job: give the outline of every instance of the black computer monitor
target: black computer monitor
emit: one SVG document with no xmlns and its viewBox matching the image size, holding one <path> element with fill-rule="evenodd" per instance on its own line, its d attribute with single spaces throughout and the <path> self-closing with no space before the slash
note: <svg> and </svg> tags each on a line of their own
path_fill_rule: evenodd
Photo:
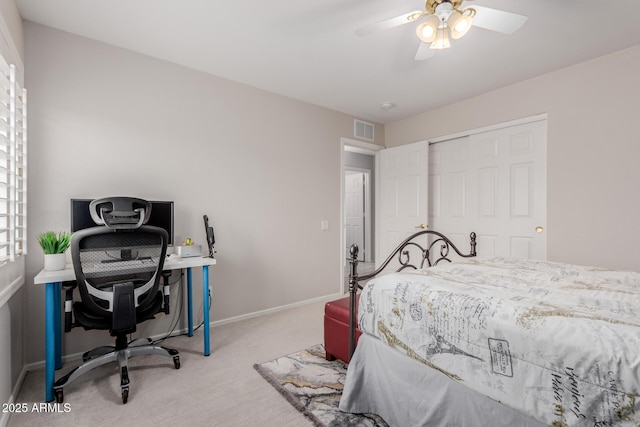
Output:
<svg viewBox="0 0 640 427">
<path fill-rule="evenodd" d="M 174 234 L 174 201 L 151 201 L 152 206 L 150 218 L 146 224 L 159 227 L 166 230 L 169 237 L 168 244 L 173 246 Z M 89 204 L 94 199 L 71 199 L 70 214 L 70 219 L 71 233 L 83 229 L 96 226 L 89 212 Z"/>
</svg>

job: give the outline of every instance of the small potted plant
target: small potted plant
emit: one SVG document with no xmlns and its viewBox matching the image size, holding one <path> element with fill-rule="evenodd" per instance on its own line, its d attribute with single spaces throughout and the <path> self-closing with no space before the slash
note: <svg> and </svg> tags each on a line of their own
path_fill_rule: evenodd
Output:
<svg viewBox="0 0 640 427">
<path fill-rule="evenodd" d="M 38 241 L 45 254 L 44 269 L 49 271 L 56 270 L 63 270 L 66 265 L 66 257 L 65 252 L 68 248 L 70 244 L 71 232 L 58 232 L 48 231 L 37 235 Z"/>
</svg>

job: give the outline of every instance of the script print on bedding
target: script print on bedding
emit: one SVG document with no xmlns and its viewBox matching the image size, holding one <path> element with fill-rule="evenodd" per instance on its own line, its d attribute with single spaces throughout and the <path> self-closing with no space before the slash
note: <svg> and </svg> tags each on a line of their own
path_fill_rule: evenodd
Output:
<svg viewBox="0 0 640 427">
<path fill-rule="evenodd" d="M 370 334 L 427 365 L 479 392 L 553 426 L 640 426 L 640 274 L 614 271 L 538 261 L 495 258 L 440 265 L 429 269 L 381 276 L 369 282 L 362 291 L 359 310 L 359 324 L 362 331 Z"/>
</svg>

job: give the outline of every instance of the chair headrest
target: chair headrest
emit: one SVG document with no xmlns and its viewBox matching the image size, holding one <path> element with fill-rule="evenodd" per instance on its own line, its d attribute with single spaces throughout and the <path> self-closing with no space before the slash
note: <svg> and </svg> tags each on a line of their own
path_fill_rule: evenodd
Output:
<svg viewBox="0 0 640 427">
<path fill-rule="evenodd" d="M 105 226 L 112 229 L 135 229 L 146 223 L 149 219 L 152 207 L 151 202 L 142 199 L 130 197 L 107 197 L 105 198 L 97 199 L 90 202 L 89 209 L 92 219 L 96 224 Z"/>
</svg>

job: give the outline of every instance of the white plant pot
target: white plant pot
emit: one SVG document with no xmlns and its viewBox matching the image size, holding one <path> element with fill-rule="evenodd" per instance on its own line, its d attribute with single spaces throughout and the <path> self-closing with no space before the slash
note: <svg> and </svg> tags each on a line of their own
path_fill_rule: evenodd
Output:
<svg viewBox="0 0 640 427">
<path fill-rule="evenodd" d="M 66 256 L 65 252 L 60 254 L 44 254 L 44 269 L 48 271 L 64 270 L 66 266 Z"/>
</svg>

